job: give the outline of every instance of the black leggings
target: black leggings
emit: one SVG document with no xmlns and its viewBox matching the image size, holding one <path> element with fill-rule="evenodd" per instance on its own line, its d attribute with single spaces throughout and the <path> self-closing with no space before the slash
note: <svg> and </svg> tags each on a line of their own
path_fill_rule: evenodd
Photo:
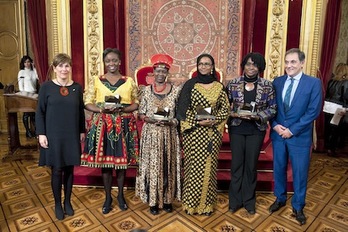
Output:
<svg viewBox="0 0 348 232">
<path fill-rule="evenodd" d="M 106 201 L 108 205 L 110 203 L 112 199 L 111 195 L 112 183 L 112 179 L 113 169 L 111 168 L 102 168 L 102 177 L 104 185 L 104 188 L 106 196 Z M 125 174 L 126 170 L 122 169 L 118 169 L 120 170 L 116 170 L 117 183 L 118 191 L 119 196 L 123 198 L 123 193 Z"/>
<path fill-rule="evenodd" d="M 55 204 L 61 204 L 61 197 L 62 183 L 63 181 L 64 189 L 64 202 L 70 203 L 72 190 L 73 180 L 73 176 L 74 166 L 68 166 L 59 168 L 52 166 L 51 168 L 52 172 L 51 179 L 51 185 L 54 197 Z"/>
</svg>

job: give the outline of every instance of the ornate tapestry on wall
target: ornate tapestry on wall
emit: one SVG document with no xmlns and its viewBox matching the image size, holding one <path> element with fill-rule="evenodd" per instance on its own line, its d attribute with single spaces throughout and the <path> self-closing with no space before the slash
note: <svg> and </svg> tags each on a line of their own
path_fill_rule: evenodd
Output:
<svg viewBox="0 0 348 232">
<path fill-rule="evenodd" d="M 239 71 L 241 40 L 241 21 L 241 1 L 237 0 L 220 0 L 214 1 L 204 0 L 200 1 L 186 0 L 173 0 L 169 1 L 151 0 L 131 0 L 126 2 L 127 37 L 126 42 L 128 51 L 126 51 L 128 59 L 127 64 L 128 70 L 130 75 L 134 75 L 135 69 L 143 64 L 148 63 L 151 56 L 156 53 L 165 53 L 170 55 L 175 59 L 171 71 L 173 77 L 184 80 L 192 69 L 196 67 L 196 58 L 203 53 L 210 53 L 215 59 L 216 67 L 222 70 L 225 77 L 224 79 L 230 79 L 239 75 Z"/>
</svg>

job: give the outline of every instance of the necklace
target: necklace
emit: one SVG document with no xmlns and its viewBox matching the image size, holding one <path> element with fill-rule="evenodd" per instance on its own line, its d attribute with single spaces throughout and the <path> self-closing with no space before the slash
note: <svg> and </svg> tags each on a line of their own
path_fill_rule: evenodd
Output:
<svg viewBox="0 0 348 232">
<path fill-rule="evenodd" d="M 166 89 L 167 83 L 164 83 L 163 87 L 160 89 L 157 88 L 156 83 L 154 83 L 154 88 L 157 93 L 161 93 L 162 92 Z"/>
<path fill-rule="evenodd" d="M 69 91 L 67 87 L 65 86 L 69 83 L 68 82 L 63 86 L 58 80 L 57 78 L 56 80 L 57 82 L 60 86 L 60 94 L 63 96 L 67 96 L 69 93 Z"/>
<path fill-rule="evenodd" d="M 255 86 L 255 84 L 257 80 L 256 81 L 250 82 L 245 82 L 245 89 L 246 91 L 250 91 L 254 90 Z"/>
</svg>

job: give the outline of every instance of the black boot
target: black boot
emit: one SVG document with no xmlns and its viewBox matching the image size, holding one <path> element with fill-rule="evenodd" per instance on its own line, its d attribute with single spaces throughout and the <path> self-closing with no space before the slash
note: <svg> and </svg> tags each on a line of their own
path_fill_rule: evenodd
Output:
<svg viewBox="0 0 348 232">
<path fill-rule="evenodd" d="M 29 121 L 29 114 L 25 112 L 24 114 L 23 112 L 23 123 L 26 130 L 26 137 L 29 138 L 35 137 L 30 130 Z"/>
<path fill-rule="evenodd" d="M 31 112 L 30 114 L 29 112 L 29 118 L 30 124 L 29 122 L 30 127 L 30 131 L 34 138 L 35 136 L 36 138 L 36 133 L 34 132 L 36 132 L 35 117 L 35 113 Z"/>
</svg>

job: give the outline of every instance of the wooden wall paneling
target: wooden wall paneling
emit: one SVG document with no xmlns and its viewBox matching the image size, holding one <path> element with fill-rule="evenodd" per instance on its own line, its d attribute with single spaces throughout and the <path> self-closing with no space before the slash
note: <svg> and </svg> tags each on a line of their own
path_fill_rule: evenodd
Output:
<svg viewBox="0 0 348 232">
<path fill-rule="evenodd" d="M 0 69 L 0 81 L 3 85 L 11 83 L 16 84 L 17 82 L 17 76 L 19 69 L 19 63 L 22 56 L 26 53 L 25 48 L 25 44 L 26 42 L 24 36 L 25 31 L 24 14 L 24 1 L 20 0 L 0 0 Z M 4 101 L 3 94 L 3 90 L 0 90 L 0 132 L 7 132 L 7 118 L 5 114 Z M 18 86 L 15 87 L 18 89 Z"/>
</svg>

